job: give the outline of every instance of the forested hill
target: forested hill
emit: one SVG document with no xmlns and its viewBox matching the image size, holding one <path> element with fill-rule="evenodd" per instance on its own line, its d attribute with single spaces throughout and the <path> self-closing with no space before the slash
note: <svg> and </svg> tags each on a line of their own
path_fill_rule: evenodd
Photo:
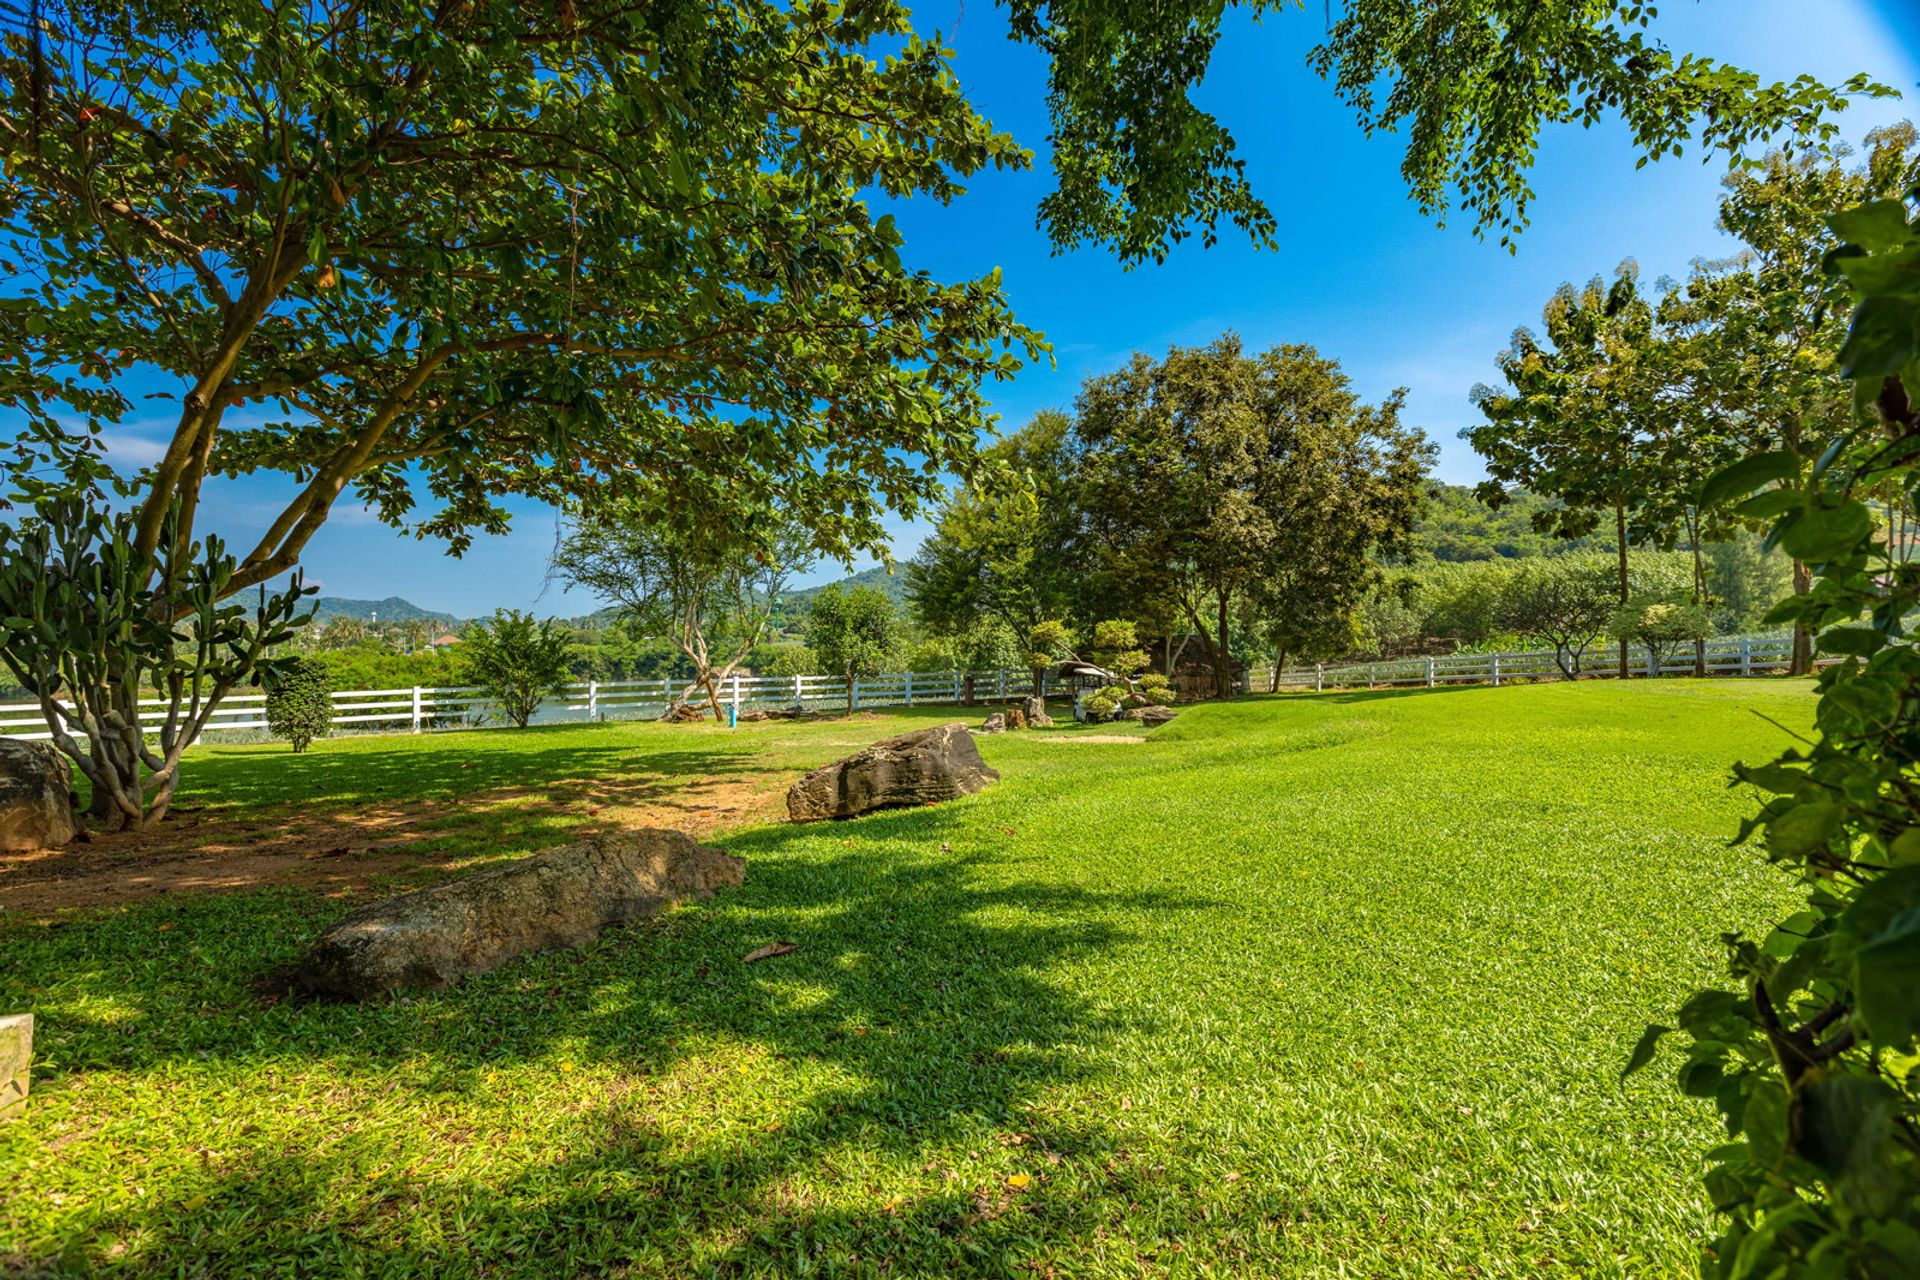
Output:
<svg viewBox="0 0 1920 1280">
<path fill-rule="evenodd" d="M 1472 486 L 1434 483 L 1432 501 L 1416 535 L 1419 542 L 1435 560 L 1450 562 L 1522 558 L 1596 546 L 1591 539 L 1568 540 L 1536 532 L 1530 523 L 1533 513 L 1553 505 L 1550 500 L 1519 489 L 1497 510 L 1490 509 L 1475 496 Z"/>
<path fill-rule="evenodd" d="M 889 597 L 896 606 L 904 609 L 906 605 L 906 584 L 905 563 L 897 564 L 891 575 L 884 566 L 876 566 L 840 580 L 834 584 L 823 584 L 809 588 L 789 590 L 782 594 L 782 604 L 785 611 L 791 613 L 804 611 L 810 600 L 828 585 L 837 585 L 847 588 L 862 586 L 876 588 Z"/>
<path fill-rule="evenodd" d="M 460 620 L 454 615 L 422 608 L 403 598 L 395 596 L 377 600 L 365 600 L 339 597 L 321 596 L 314 601 L 316 624 L 323 625 L 334 617 L 347 617 L 363 622 L 379 621 L 397 623 L 420 620 L 450 625 Z"/>
</svg>

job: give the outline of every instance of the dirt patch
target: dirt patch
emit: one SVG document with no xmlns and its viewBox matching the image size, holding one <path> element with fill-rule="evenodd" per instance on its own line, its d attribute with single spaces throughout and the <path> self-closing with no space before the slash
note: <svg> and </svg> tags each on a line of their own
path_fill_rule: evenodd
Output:
<svg viewBox="0 0 1920 1280">
<path fill-rule="evenodd" d="M 1081 733 L 1069 734 L 1045 734 L 1031 735 L 1033 740 L 1054 743 L 1100 743 L 1111 744 L 1115 743 L 1138 744 L 1146 741 L 1145 737 L 1117 734 Z"/>
<path fill-rule="evenodd" d="M 574 780 L 477 792 L 459 800 L 392 803 L 344 809 L 292 804 L 243 812 L 227 807 L 179 809 L 152 831 L 101 834 L 56 850 L 0 853 L 0 911 L 10 916 L 44 917 L 62 910 L 118 905 L 164 895 L 215 893 L 291 885 L 337 896 L 429 884 L 454 871 L 501 856 L 517 856 L 563 842 L 577 832 L 648 826 L 681 830 L 698 838 L 783 816 L 787 773 L 768 773 L 691 781 L 643 778 Z"/>
</svg>

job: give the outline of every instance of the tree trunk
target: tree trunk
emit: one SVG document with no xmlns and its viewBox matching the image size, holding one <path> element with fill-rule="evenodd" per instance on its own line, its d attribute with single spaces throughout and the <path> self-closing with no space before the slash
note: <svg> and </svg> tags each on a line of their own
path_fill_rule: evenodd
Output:
<svg viewBox="0 0 1920 1280">
<path fill-rule="evenodd" d="M 1699 514 L 1696 508 L 1693 519 L 1691 533 L 1694 586 L 1694 603 L 1697 608 L 1705 610 L 1707 597 L 1705 569 L 1702 555 Z M 1707 674 L 1705 637 L 1701 636 L 1694 639 L 1694 676 L 1704 678 Z"/>
<path fill-rule="evenodd" d="M 1286 653 L 1284 649 L 1276 649 L 1274 662 L 1269 681 L 1268 693 L 1277 693 L 1279 686 L 1279 676 L 1285 664 Z"/>
<path fill-rule="evenodd" d="M 1623 607 L 1630 600 L 1630 580 L 1624 508 L 1623 503 L 1615 502 L 1616 536 L 1619 601 Z M 1618 664 L 1618 676 L 1624 680 L 1630 678 L 1630 641 L 1623 636 L 1619 641 Z"/>
<path fill-rule="evenodd" d="M 1812 635 L 1802 623 L 1796 622 L 1793 633 L 1792 653 L 1789 674 L 1793 676 L 1803 676 L 1811 674 L 1813 668 Z M 1792 583 L 1795 596 L 1804 596 L 1811 591 L 1811 572 L 1808 565 L 1797 560 L 1792 564 Z"/>
<path fill-rule="evenodd" d="M 1218 630 L 1217 659 L 1215 667 L 1216 683 L 1216 695 L 1223 699 L 1233 695 L 1232 660 L 1229 636 L 1229 621 L 1228 617 L 1229 601 L 1227 592 L 1223 591 L 1218 594 L 1217 624 Z"/>
<path fill-rule="evenodd" d="M 708 695 L 708 699 L 714 713 L 717 722 L 724 722 L 725 717 L 717 693 L 716 682 L 710 670 L 705 675 L 703 683 Z"/>
<path fill-rule="evenodd" d="M 846 686 L 847 712 L 850 717 L 856 710 L 856 687 L 857 675 L 849 671 L 845 678 Z"/>
</svg>

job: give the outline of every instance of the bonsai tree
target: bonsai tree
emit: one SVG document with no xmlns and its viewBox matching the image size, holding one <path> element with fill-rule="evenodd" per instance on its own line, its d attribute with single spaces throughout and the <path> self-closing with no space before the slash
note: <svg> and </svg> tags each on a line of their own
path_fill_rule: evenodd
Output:
<svg viewBox="0 0 1920 1280">
<path fill-rule="evenodd" d="M 1034 696 L 1044 696 L 1044 674 L 1053 663 L 1070 652 L 1068 644 L 1070 632 L 1065 622 L 1055 619 L 1048 619 L 1035 624 L 1028 632 L 1028 661 L 1032 674 L 1032 692 Z"/>
<path fill-rule="evenodd" d="M 312 739 L 325 736 L 330 730 L 332 709 L 331 700 L 332 687 L 329 669 L 323 661 L 308 657 L 295 657 L 281 664 L 268 680 L 265 713 L 268 729 L 275 737 L 287 740 L 295 753 L 304 753 Z"/>
<path fill-rule="evenodd" d="M 809 608 L 807 640 L 823 667 L 844 677 L 849 714 L 855 709 L 855 680 L 878 671 L 896 644 L 900 622 L 891 601 L 882 592 L 870 587 L 841 588 L 837 583 L 816 594 Z"/>
<path fill-rule="evenodd" d="M 509 609 L 497 610 L 490 621 L 477 624 L 466 633 L 461 649 L 468 678 L 499 704 L 503 714 L 517 727 L 524 728 L 546 695 L 562 690 L 570 674 L 570 632 L 551 618 L 537 622 L 532 615 Z"/>
<path fill-rule="evenodd" d="M 1712 633 L 1712 622 L 1706 611 L 1695 605 L 1664 600 L 1637 599 L 1629 602 L 1614 612 L 1609 632 L 1623 643 L 1638 642 L 1646 648 L 1650 658 L 1650 675 L 1657 676 L 1661 671 L 1665 654 L 1675 646 L 1703 638 Z"/>
</svg>

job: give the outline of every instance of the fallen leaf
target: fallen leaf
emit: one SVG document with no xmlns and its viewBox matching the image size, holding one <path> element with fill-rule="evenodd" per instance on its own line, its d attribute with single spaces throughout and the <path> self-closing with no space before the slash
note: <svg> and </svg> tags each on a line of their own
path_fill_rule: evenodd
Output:
<svg viewBox="0 0 1920 1280">
<path fill-rule="evenodd" d="M 743 963 L 752 963 L 769 958 L 786 955 L 796 950 L 796 944 L 785 940 L 780 940 L 754 949 L 741 958 Z"/>
<path fill-rule="evenodd" d="M 1007 1178 L 1007 1185 L 1016 1190 L 1024 1190 L 1032 1183 L 1030 1175 L 1022 1173 L 1012 1175 Z"/>
<path fill-rule="evenodd" d="M 946 842 L 942 842 L 940 849 L 943 852 L 950 852 L 951 848 L 950 843 Z"/>
</svg>

